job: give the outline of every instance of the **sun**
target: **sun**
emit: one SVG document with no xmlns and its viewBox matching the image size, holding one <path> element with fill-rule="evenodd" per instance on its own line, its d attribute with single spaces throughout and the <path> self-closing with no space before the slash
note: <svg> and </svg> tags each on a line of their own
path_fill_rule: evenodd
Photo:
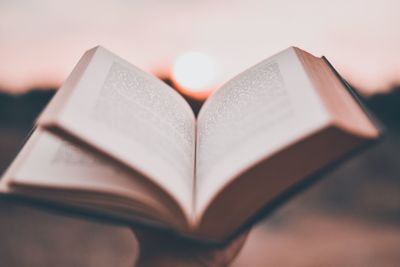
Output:
<svg viewBox="0 0 400 267">
<path fill-rule="evenodd" d="M 177 58 L 173 65 L 172 72 L 172 76 L 175 83 L 185 91 L 190 94 L 194 95 L 208 91 L 210 91 L 215 85 L 215 80 L 217 72 L 216 65 L 214 61 L 211 57 L 204 53 L 192 51 L 184 53 Z"/>
</svg>

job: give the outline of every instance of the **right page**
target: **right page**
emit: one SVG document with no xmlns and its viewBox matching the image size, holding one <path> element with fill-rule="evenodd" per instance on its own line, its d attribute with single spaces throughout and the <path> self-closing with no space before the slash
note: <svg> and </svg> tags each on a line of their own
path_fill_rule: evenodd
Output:
<svg viewBox="0 0 400 267">
<path fill-rule="evenodd" d="M 273 207 L 276 200 L 286 199 L 305 186 L 316 171 L 321 170 L 361 145 L 378 137 L 380 132 L 352 96 L 327 62 L 296 48 L 291 47 L 245 71 L 226 84 L 208 99 L 198 119 L 196 182 L 196 211 L 198 226 L 196 235 L 213 240 L 226 240 L 256 218 L 261 210 Z"/>
<path fill-rule="evenodd" d="M 286 145 L 300 139 L 319 128 L 329 119 L 329 113 L 321 102 L 306 73 L 296 55 L 295 48 L 291 47 L 275 55 L 240 74 L 226 84 L 212 95 L 207 101 L 199 114 L 197 143 L 196 188 L 196 213 L 200 216 L 217 193 L 231 180 L 261 158 L 267 157 Z"/>
</svg>

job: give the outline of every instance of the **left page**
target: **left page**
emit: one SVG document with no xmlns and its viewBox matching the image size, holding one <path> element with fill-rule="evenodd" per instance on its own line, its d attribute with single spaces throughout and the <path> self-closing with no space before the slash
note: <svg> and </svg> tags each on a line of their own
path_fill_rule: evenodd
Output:
<svg viewBox="0 0 400 267">
<path fill-rule="evenodd" d="M 102 47 L 97 47 L 88 51 L 59 92 L 62 97 L 62 101 L 58 100 L 56 95 L 54 101 L 61 103 L 52 114 L 52 102 L 37 121 L 39 126 L 49 128 L 56 128 L 100 151 L 148 177 L 175 198 L 189 216 L 192 210 L 195 138 L 195 117 L 187 102 L 176 92 L 161 81 L 135 67 Z M 88 60 L 87 54 L 92 54 Z"/>
<path fill-rule="evenodd" d="M 33 133 L 1 180 L 2 191 L 68 205 L 82 207 L 96 211 L 103 211 L 109 215 L 117 215 L 122 218 L 132 218 L 136 221 L 151 220 L 160 224 L 165 227 L 180 228 L 186 226 L 186 219 L 180 209 L 170 197 L 160 191 L 145 179 L 123 167 L 65 140 L 52 133 L 37 128 Z"/>
</svg>

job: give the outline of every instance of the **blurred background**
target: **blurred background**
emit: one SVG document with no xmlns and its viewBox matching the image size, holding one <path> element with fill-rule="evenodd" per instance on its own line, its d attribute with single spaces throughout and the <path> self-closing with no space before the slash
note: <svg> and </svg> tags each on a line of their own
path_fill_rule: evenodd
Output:
<svg viewBox="0 0 400 267">
<path fill-rule="evenodd" d="M 139 67 L 158 76 L 183 94 L 191 104 L 194 110 L 198 110 L 204 98 L 214 89 L 243 70 L 293 44 L 316 55 L 325 55 L 350 84 L 364 96 L 368 105 L 386 125 L 388 132 L 384 141 L 349 160 L 328 174 L 317 184 L 293 199 L 257 225 L 252 231 L 248 241 L 233 265 L 237 267 L 244 266 L 400 266 L 400 34 L 399 1 L 361 1 L 357 0 L 339 1 L 249 1 L 128 1 L 124 0 L 100 1 L 0 0 L 0 174 L 10 164 L 38 114 L 66 78 L 83 53 L 95 45 L 102 45 Z M 129 227 L 107 224 L 85 219 L 56 214 L 0 199 L 0 266 L 132 266 L 138 248 Z"/>
</svg>

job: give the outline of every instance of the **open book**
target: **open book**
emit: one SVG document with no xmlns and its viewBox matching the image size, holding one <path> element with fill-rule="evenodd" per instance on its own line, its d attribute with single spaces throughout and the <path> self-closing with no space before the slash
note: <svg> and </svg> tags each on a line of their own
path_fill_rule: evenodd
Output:
<svg viewBox="0 0 400 267">
<path fill-rule="evenodd" d="M 250 68 L 229 81 L 209 97 L 202 108 L 197 119 L 188 104 L 178 93 L 158 79 L 144 72 L 102 47 L 96 47 L 86 52 L 66 81 L 38 119 L 33 133 L 1 180 L 2 191 L 102 213 L 129 221 L 152 224 L 203 240 L 224 240 L 252 218 L 265 206 L 316 171 L 370 140 L 376 140 L 381 132 L 324 58 L 315 57 L 295 47 L 291 47 Z"/>
</svg>

